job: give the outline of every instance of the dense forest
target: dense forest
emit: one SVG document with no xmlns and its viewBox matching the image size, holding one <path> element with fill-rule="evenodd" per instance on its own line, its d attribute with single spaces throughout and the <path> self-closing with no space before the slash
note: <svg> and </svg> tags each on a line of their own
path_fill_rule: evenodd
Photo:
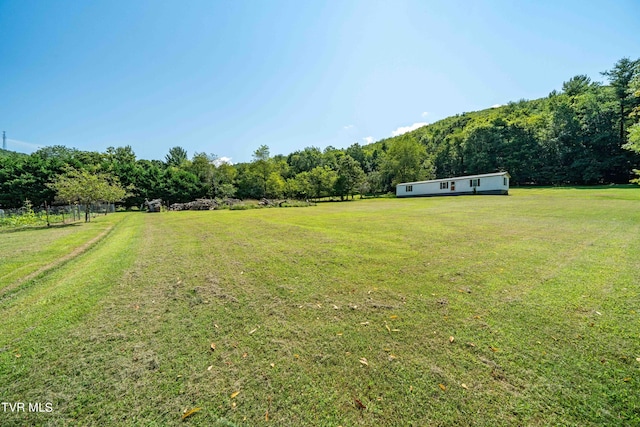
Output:
<svg viewBox="0 0 640 427">
<path fill-rule="evenodd" d="M 54 182 L 61 176 L 79 171 L 110 176 L 129 192 L 123 202 L 124 206 L 139 206 L 147 199 L 161 198 L 166 204 L 204 198 L 316 198 L 330 196 L 343 198 L 359 194 L 379 194 L 392 191 L 397 183 L 402 182 L 506 170 L 510 173 L 514 185 L 586 185 L 629 182 L 640 167 L 640 61 L 623 58 L 602 74 L 607 84 L 593 81 L 588 76 L 578 75 L 563 83 L 561 92 L 553 91 L 546 98 L 513 102 L 501 107 L 456 115 L 399 136 L 363 146 L 356 143 L 345 149 L 309 147 L 287 155 L 271 155 L 266 144 L 257 148 L 251 162 L 231 165 L 220 161 L 212 154 L 196 153 L 190 157 L 183 147 L 172 147 L 164 161 L 137 159 L 131 147 L 108 148 L 105 153 L 81 151 L 61 146 L 46 147 L 30 155 L 0 150 L 0 207 L 20 207 L 29 199 L 34 206 L 58 202 Z"/>
</svg>

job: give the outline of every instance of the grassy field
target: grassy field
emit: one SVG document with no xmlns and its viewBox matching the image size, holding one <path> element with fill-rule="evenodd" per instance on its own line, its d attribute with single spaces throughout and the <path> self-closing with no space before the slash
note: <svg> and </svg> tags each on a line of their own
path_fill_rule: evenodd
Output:
<svg viewBox="0 0 640 427">
<path fill-rule="evenodd" d="M 514 189 L 511 196 L 363 200 L 302 208 L 204 212 L 126 213 L 98 217 L 93 223 L 50 229 L 29 229 L 0 235 L 0 393 L 3 402 L 24 402 L 26 411 L 11 412 L 7 405 L 0 415 L 0 425 L 120 425 L 285 426 L 506 425 L 640 425 L 640 188 L 600 188 L 596 189 Z M 44 412 L 28 412 L 28 403 L 42 403 Z M 185 410 L 201 409 L 183 420 Z"/>
</svg>

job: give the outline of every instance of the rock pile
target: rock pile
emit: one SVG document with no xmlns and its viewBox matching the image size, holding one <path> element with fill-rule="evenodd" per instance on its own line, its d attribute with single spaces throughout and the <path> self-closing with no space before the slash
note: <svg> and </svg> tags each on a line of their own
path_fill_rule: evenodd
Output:
<svg viewBox="0 0 640 427">
<path fill-rule="evenodd" d="M 192 210 L 214 210 L 218 207 L 218 203 L 213 199 L 195 199 L 197 200 L 186 203 L 175 203 L 169 206 L 169 210 L 173 211 Z"/>
<path fill-rule="evenodd" d="M 161 212 L 162 203 L 162 199 L 154 199 L 150 201 L 146 199 L 145 200 L 145 204 L 148 208 L 148 212 Z"/>
</svg>

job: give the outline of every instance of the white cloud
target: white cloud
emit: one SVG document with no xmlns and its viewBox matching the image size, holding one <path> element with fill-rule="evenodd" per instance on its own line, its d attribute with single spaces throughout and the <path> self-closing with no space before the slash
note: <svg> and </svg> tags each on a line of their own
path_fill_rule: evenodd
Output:
<svg viewBox="0 0 640 427">
<path fill-rule="evenodd" d="M 362 138 L 365 142 L 367 144 L 372 144 L 370 143 L 374 142 L 374 138 L 372 136 L 368 136 L 363 138 Z"/>
<path fill-rule="evenodd" d="M 343 129 L 347 130 L 354 129 L 355 127 L 355 125 L 350 124 L 348 125 L 343 126 Z"/>
<path fill-rule="evenodd" d="M 214 160 L 213 163 L 216 167 L 220 166 L 222 164 L 227 164 L 232 165 L 232 159 L 229 157 L 222 156 Z"/>
<path fill-rule="evenodd" d="M 491 106 L 489 107 L 491 108 L 498 108 L 505 105 L 506 104 L 495 104 Z"/>
<path fill-rule="evenodd" d="M 392 136 L 398 136 L 408 132 L 412 131 L 428 124 L 429 123 L 423 122 L 419 122 L 413 124 L 409 126 L 400 127 L 393 131 L 392 132 Z"/>
<path fill-rule="evenodd" d="M 426 118 L 430 113 L 425 111 L 426 112 L 424 112 L 420 115 L 424 118 Z"/>
</svg>

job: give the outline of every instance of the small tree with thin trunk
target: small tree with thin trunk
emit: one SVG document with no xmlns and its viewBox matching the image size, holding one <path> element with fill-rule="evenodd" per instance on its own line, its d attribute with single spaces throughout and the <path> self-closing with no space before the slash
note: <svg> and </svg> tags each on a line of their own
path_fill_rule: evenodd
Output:
<svg viewBox="0 0 640 427">
<path fill-rule="evenodd" d="M 85 205 L 85 222 L 90 222 L 90 208 L 91 204 L 99 201 L 110 202 L 120 201 L 127 196 L 127 192 L 120 184 L 117 178 L 103 173 L 92 173 L 86 170 L 79 170 L 71 169 L 64 174 L 57 176 L 54 182 L 49 184 L 50 188 L 56 191 L 58 199 L 70 203 L 77 202 Z"/>
<path fill-rule="evenodd" d="M 266 145 L 261 145 L 253 154 L 252 169 L 254 169 L 261 188 L 262 197 L 267 197 L 267 182 L 273 169 L 273 165 L 270 159 L 269 147 Z"/>
</svg>

